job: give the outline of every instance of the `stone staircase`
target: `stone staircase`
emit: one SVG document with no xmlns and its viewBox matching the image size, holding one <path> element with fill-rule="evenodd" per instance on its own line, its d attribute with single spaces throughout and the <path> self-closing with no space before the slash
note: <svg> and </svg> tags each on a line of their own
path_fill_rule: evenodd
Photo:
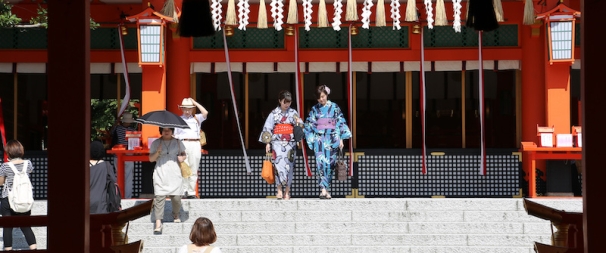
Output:
<svg viewBox="0 0 606 253">
<path fill-rule="evenodd" d="M 469 198 L 399 198 L 389 199 L 367 198 L 340 198 L 329 200 L 307 199 L 276 200 L 277 199 L 216 199 L 182 200 L 181 223 L 172 223 L 170 204 L 166 205 L 164 226 L 162 235 L 154 235 L 152 216 L 146 216 L 131 222 L 128 229 L 129 242 L 144 240 L 144 253 L 176 253 L 179 246 L 189 243 L 188 237 L 193 223 L 198 217 L 207 217 L 213 221 L 218 237 L 216 244 L 225 253 L 261 253 L 281 252 L 304 253 L 321 252 L 350 253 L 364 252 L 401 253 L 534 253 L 533 247 L 534 241 L 551 244 L 551 228 L 549 222 L 526 214 L 521 198 L 503 199 Z M 561 210 L 582 212 L 582 198 L 539 198 L 532 201 Z M 46 248 L 46 228 L 34 228 L 40 249 Z M 15 248 L 27 248 L 26 243 L 19 229 L 15 229 Z M 37 201 L 33 215 L 43 215 L 46 211 L 46 201 Z M 130 207 L 145 200 L 123 200 L 124 207 Z"/>
</svg>

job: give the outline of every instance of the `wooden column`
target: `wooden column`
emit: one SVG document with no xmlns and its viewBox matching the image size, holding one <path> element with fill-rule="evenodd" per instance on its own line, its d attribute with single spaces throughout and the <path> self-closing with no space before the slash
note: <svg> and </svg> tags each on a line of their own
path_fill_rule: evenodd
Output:
<svg viewBox="0 0 606 253">
<path fill-rule="evenodd" d="M 581 26 L 581 81 L 583 141 L 583 205 L 584 221 L 583 219 L 585 253 L 596 252 L 606 252 L 606 245 L 604 241 L 604 229 L 606 225 L 606 220 L 603 216 L 604 212 L 603 206 L 604 193 L 603 182 L 606 177 L 606 172 L 603 168 L 604 159 L 603 148 L 606 142 L 606 134 L 603 129 L 604 99 L 606 92 L 606 86 L 602 84 L 604 79 L 603 63 L 606 58 L 606 51 L 602 45 L 603 41 L 600 29 L 603 25 L 604 10 L 606 10 L 606 1 L 596 0 L 583 0 L 581 4 L 582 21 Z"/>
<path fill-rule="evenodd" d="M 141 105 L 142 115 L 151 111 L 164 110 L 166 109 L 166 67 L 143 65 L 142 68 L 142 94 Z M 144 146 L 147 147 L 147 137 L 160 136 L 157 126 L 142 124 L 142 141 Z"/>
<path fill-rule="evenodd" d="M 555 145 L 555 135 L 559 133 L 562 134 L 571 133 L 570 116 L 570 69 L 571 63 L 555 63 L 551 66 L 547 60 L 545 62 L 545 108 L 546 113 L 545 126 L 554 126 L 554 147 Z"/>
<path fill-rule="evenodd" d="M 74 0 L 53 1 L 48 1 L 48 88 L 49 111 L 48 124 L 49 128 L 48 145 L 48 209 L 47 248 L 49 252 L 92 252 L 89 248 L 90 237 L 89 196 L 90 118 L 90 1 Z M 65 161 L 68 156 L 69 162 Z"/>
<path fill-rule="evenodd" d="M 521 87 L 522 91 L 521 104 L 522 125 L 521 129 L 522 133 L 522 142 L 536 142 L 537 124 L 543 126 L 545 122 L 545 74 L 544 72 L 546 59 L 544 55 L 545 40 L 544 30 L 541 30 L 541 25 L 532 26 L 522 25 L 521 40 L 522 49 L 521 72 Z M 524 164 L 523 168 L 527 168 L 528 161 L 524 160 Z M 543 163 L 538 165 L 540 169 L 544 169 Z M 525 171 L 527 176 L 524 178 L 528 180 L 529 171 Z"/>
<path fill-rule="evenodd" d="M 144 65 L 142 67 L 142 87 L 141 110 L 141 115 L 152 111 L 168 109 L 166 105 L 166 63 L 164 66 Z M 158 127 L 144 124 L 142 127 L 142 145 L 147 148 L 147 138 L 155 136 L 160 136 L 158 129 Z M 152 4 L 157 12 L 162 9 L 164 2 L 163 0 L 154 0 L 150 1 L 144 0 L 142 3 L 142 11 L 148 7 L 148 2 Z M 171 32 L 167 29 L 166 34 Z"/>
<path fill-rule="evenodd" d="M 187 37 L 180 37 L 174 32 L 168 29 L 166 41 L 167 42 L 166 55 L 166 68 L 167 86 L 166 109 L 179 115 L 183 114 L 178 107 L 184 98 L 192 97 L 190 86 L 190 72 L 191 66 L 189 56 L 191 45 L 191 38 Z M 199 99 L 193 97 L 196 101 Z"/>
</svg>

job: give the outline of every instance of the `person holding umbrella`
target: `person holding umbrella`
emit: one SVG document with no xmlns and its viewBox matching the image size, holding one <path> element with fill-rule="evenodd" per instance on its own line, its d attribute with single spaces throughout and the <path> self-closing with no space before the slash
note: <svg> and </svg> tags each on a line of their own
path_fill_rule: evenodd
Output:
<svg viewBox="0 0 606 253">
<path fill-rule="evenodd" d="M 179 162 L 183 162 L 186 158 L 184 143 L 173 137 L 174 128 L 164 127 L 159 127 L 161 137 L 152 142 L 150 149 L 150 153 L 149 158 L 151 162 L 156 162 L 153 175 L 153 180 L 155 200 L 154 199 L 155 225 L 154 233 L 162 233 L 162 220 L 164 216 L 164 209 L 166 197 L 170 197 L 172 206 L 172 213 L 175 223 L 180 223 L 181 195 L 183 191 L 182 188 L 183 177 L 181 176 L 181 172 Z"/>
<path fill-rule="evenodd" d="M 175 134 L 175 138 L 183 141 L 187 155 L 186 163 L 190 166 L 192 172 L 192 176 L 183 179 L 183 196 L 186 198 L 198 198 L 198 194 L 196 191 L 196 184 L 198 180 L 198 173 L 201 156 L 200 133 L 201 123 L 207 119 L 208 111 L 200 104 L 191 98 L 184 98 L 181 105 L 179 107 L 183 113 L 181 117 L 189 126 L 189 128 L 176 129 Z M 196 106 L 200 112 L 199 114 L 195 114 L 195 110 Z"/>
</svg>

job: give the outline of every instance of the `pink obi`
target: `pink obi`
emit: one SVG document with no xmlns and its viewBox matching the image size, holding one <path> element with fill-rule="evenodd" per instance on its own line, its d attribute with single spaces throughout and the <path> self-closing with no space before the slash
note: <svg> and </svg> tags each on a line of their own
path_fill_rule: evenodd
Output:
<svg viewBox="0 0 606 253">
<path fill-rule="evenodd" d="M 332 118 L 321 118 L 317 120 L 317 128 L 318 130 L 329 129 L 335 129 L 336 125 L 336 120 Z"/>
</svg>

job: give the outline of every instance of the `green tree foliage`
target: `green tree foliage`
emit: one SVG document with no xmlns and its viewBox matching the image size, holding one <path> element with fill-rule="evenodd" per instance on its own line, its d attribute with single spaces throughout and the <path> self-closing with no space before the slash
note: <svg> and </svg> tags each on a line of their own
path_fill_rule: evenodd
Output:
<svg viewBox="0 0 606 253">
<path fill-rule="evenodd" d="M 21 22 L 21 18 L 17 17 L 16 15 L 12 14 L 12 5 L 7 2 L 1 1 L 0 2 L 0 27 L 13 27 Z"/>
<path fill-rule="evenodd" d="M 47 9 L 44 8 L 40 5 L 38 5 L 37 14 L 37 16 L 33 17 L 30 21 L 31 24 L 38 24 L 45 28 L 48 28 L 48 18 Z M 95 22 L 91 17 L 90 20 L 90 29 L 93 30 L 99 27 L 99 24 Z"/>
<path fill-rule="evenodd" d="M 108 135 L 111 128 L 116 122 L 116 116 L 119 105 L 117 99 L 91 99 L 91 141 L 96 140 L 102 140 L 109 137 Z M 137 108 L 131 106 L 126 109 L 126 111 L 131 112 L 135 118 L 139 117 Z M 136 101 L 131 100 L 131 105 Z"/>
</svg>

